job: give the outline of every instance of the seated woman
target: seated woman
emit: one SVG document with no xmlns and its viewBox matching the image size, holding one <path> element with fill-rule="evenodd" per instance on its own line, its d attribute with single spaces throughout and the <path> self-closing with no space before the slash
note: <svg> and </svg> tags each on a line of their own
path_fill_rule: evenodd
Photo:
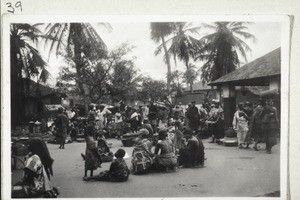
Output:
<svg viewBox="0 0 300 200">
<path fill-rule="evenodd" d="M 155 148 L 155 152 L 154 168 L 158 171 L 167 171 L 165 172 L 176 171 L 177 169 L 177 158 L 174 153 L 173 150 L 173 146 L 172 141 L 167 138 L 168 134 L 167 134 L 166 130 L 161 130 L 159 133 L 159 140 L 162 140 L 158 142 Z M 160 150 L 160 154 L 158 154 L 159 152 Z"/>
<path fill-rule="evenodd" d="M 53 161 L 50 155 L 47 147 L 44 141 L 39 139 L 32 139 L 28 145 L 28 151 L 29 151 L 26 162 L 25 161 L 24 174 L 23 179 L 14 186 L 12 188 L 12 198 L 56 198 L 59 194 L 58 189 L 51 185 L 50 179 L 50 175 L 54 176 L 53 175 L 52 165 Z"/>
<path fill-rule="evenodd" d="M 130 173 L 130 171 L 124 159 L 122 158 L 125 156 L 126 152 L 122 149 L 118 149 L 116 153 L 115 154 L 116 159 L 113 160 L 110 166 L 110 169 L 103 172 L 100 172 L 100 174 L 96 176 L 84 177 L 83 176 L 83 180 L 88 181 L 92 180 L 103 181 L 118 182 L 122 182 L 127 181 Z"/>
<path fill-rule="evenodd" d="M 201 140 L 197 137 L 192 135 L 194 134 L 193 133 L 191 129 L 186 129 L 184 132 L 184 134 L 186 138 L 188 141 L 186 147 L 180 149 L 179 152 L 179 166 L 188 167 L 203 167 L 204 165 L 204 147 Z"/>
<path fill-rule="evenodd" d="M 149 136 L 149 131 L 146 129 L 142 129 L 138 132 L 140 133 L 140 137 L 137 138 L 135 142 L 136 142 L 132 154 L 132 172 L 135 174 L 143 174 L 148 173 L 152 166 L 153 162 L 153 156 L 155 156 L 151 153 L 152 143 L 148 138 Z"/>
<path fill-rule="evenodd" d="M 99 151 L 103 162 L 109 162 L 113 160 L 113 154 L 110 150 L 105 137 L 104 136 L 102 131 L 101 129 L 98 133 L 98 135 L 97 139 L 98 143 L 97 147 Z"/>
</svg>

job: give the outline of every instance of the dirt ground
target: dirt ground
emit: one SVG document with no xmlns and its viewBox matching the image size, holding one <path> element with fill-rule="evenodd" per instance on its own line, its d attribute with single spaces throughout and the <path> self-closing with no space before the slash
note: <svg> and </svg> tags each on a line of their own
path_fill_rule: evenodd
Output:
<svg viewBox="0 0 300 200">
<path fill-rule="evenodd" d="M 84 162 L 80 154 L 84 152 L 86 144 L 74 142 L 66 145 L 66 149 L 62 150 L 58 149 L 58 145 L 52 144 L 48 144 L 51 155 L 55 160 L 53 168 L 54 172 L 54 176 L 51 180 L 53 184 L 58 187 L 61 193 L 59 198 L 82 198 L 86 197 L 96 198 L 119 197 L 213 197 L 246 197 L 261 196 L 270 193 L 278 197 L 280 189 L 280 151 L 279 144 L 273 147 L 273 154 L 267 154 L 263 149 L 265 148 L 264 144 L 260 144 L 260 151 L 255 151 L 252 149 L 239 149 L 236 147 L 227 147 L 222 145 L 212 144 L 208 143 L 208 139 L 203 140 L 205 147 L 206 167 L 194 169 L 181 169 L 177 172 L 171 173 L 158 173 L 143 175 L 130 175 L 129 180 L 124 183 L 96 182 L 86 182 L 82 180 L 84 172 Z M 111 151 L 115 152 L 119 148 L 124 148 L 130 157 L 133 147 L 123 147 L 121 141 L 114 139 L 107 139 L 112 145 Z M 12 174 L 12 183 L 15 183 L 20 177 L 23 170 L 14 170 Z M 109 169 L 110 163 L 103 163 L 101 168 L 95 171 L 94 174 L 98 174 L 98 172 Z M 130 167 L 131 158 L 129 157 L 125 160 Z"/>
</svg>

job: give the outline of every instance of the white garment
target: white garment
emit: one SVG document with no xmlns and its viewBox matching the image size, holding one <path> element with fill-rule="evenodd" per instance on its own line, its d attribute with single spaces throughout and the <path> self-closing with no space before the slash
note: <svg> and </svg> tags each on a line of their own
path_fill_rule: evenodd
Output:
<svg viewBox="0 0 300 200">
<path fill-rule="evenodd" d="M 123 122 L 122 115 L 120 113 L 116 113 L 115 118 L 115 123 L 119 123 Z"/>
<path fill-rule="evenodd" d="M 238 143 L 239 145 L 245 143 L 245 139 L 248 131 L 248 123 L 247 119 L 243 116 L 240 116 L 239 113 L 242 112 L 238 110 L 234 115 L 233 122 L 233 128 L 236 132 L 237 133 Z"/>
<path fill-rule="evenodd" d="M 139 113 L 135 112 L 131 115 L 130 119 L 136 118 L 134 119 L 138 120 L 138 114 Z"/>
</svg>

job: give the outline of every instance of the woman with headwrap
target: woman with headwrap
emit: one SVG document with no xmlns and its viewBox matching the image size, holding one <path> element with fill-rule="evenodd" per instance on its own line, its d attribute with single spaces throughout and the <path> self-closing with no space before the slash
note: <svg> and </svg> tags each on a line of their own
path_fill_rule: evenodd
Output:
<svg viewBox="0 0 300 200">
<path fill-rule="evenodd" d="M 132 155 L 132 172 L 135 174 L 143 174 L 148 172 L 152 166 L 153 162 L 153 153 L 151 153 L 152 143 L 148 138 L 149 136 L 149 131 L 146 129 L 142 129 L 139 131 L 140 135 L 141 136 L 136 139 L 136 143 L 133 150 Z"/>
<path fill-rule="evenodd" d="M 40 139 L 33 139 L 29 141 L 28 148 L 29 153 L 28 153 L 24 169 L 24 175 L 22 181 L 17 184 L 17 185 L 13 187 L 12 194 L 12 198 L 39 198 L 43 197 L 56 198 L 59 193 L 57 189 L 51 185 L 50 179 L 50 175 L 54 176 L 53 175 L 52 165 L 54 160 L 50 156 L 48 149 L 44 141 Z"/>
</svg>

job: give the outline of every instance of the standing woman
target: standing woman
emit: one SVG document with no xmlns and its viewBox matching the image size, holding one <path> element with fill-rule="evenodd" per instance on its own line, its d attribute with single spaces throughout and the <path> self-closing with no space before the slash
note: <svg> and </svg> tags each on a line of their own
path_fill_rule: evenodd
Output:
<svg viewBox="0 0 300 200">
<path fill-rule="evenodd" d="M 243 110 L 243 103 L 239 103 L 238 105 L 238 109 L 234 115 L 233 122 L 233 128 L 237 133 L 238 140 L 238 144 L 239 148 L 243 148 L 243 144 L 245 143 L 245 139 L 248 131 L 248 117 L 244 111 Z"/>
<path fill-rule="evenodd" d="M 55 121 L 55 125 L 57 130 L 57 133 L 58 141 L 60 144 L 59 148 L 62 149 L 66 148 L 65 147 L 65 142 L 67 135 L 67 130 L 69 125 L 69 121 L 68 117 L 64 114 L 63 109 L 64 108 L 60 108 L 62 107 L 58 108 L 58 114 Z"/>
<path fill-rule="evenodd" d="M 276 143 L 276 134 L 278 133 L 279 127 L 279 123 L 277 113 L 277 109 L 273 106 L 273 102 L 271 98 L 270 98 L 266 100 L 266 104 L 263 108 L 261 113 L 262 125 L 262 132 L 265 138 L 266 144 L 266 152 L 269 154 L 271 154 L 271 149 Z"/>
</svg>

